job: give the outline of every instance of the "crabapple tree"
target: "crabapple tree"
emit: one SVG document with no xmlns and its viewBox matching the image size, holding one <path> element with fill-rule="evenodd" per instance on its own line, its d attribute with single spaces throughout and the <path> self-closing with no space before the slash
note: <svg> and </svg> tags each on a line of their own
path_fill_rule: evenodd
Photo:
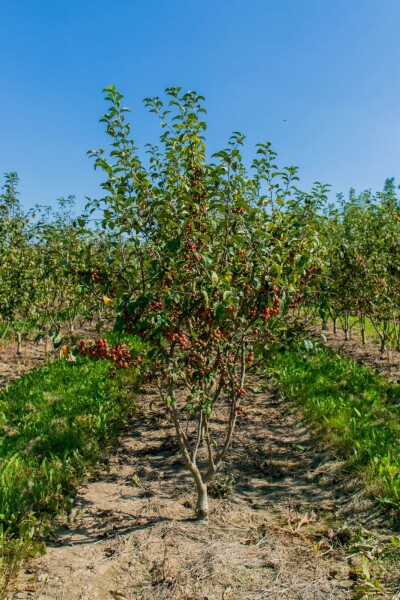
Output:
<svg viewBox="0 0 400 600">
<path fill-rule="evenodd" d="M 112 280 L 112 292 L 106 278 L 98 284 L 112 298 L 117 315 L 114 329 L 142 338 L 145 351 L 141 366 L 147 379 L 157 386 L 165 407 L 166 415 L 172 422 L 183 461 L 193 477 L 197 493 L 196 516 L 203 519 L 208 513 L 207 485 L 219 468 L 232 441 L 236 423 L 248 401 L 246 382 L 248 373 L 262 365 L 270 352 L 296 331 L 297 325 L 291 315 L 306 293 L 308 281 L 317 268 L 318 238 L 314 225 L 315 207 L 325 195 L 325 187 L 318 184 L 306 195 L 293 186 L 298 181 L 296 169 L 292 167 L 279 171 L 270 144 L 258 145 L 251 171 L 246 170 L 241 152 L 245 136 L 235 131 L 226 148 L 209 158 L 205 146 L 204 98 L 194 92 L 182 93 L 180 88 L 167 88 L 165 102 L 158 97 L 145 100 L 146 106 L 159 117 L 163 131 L 158 145 L 147 145 L 147 157 L 142 158 L 131 137 L 126 108 L 122 104 L 122 95 L 112 86 L 105 90 L 109 108 L 102 120 L 111 139 L 111 152 L 91 151 L 96 167 L 106 172 L 105 197 L 90 206 L 93 213 L 103 209 L 101 226 L 110 238 L 110 256 L 106 258 Z M 225 424 L 223 434 L 212 426 L 216 410 Z M 111 353 L 115 364 L 115 351 L 105 350 L 98 341 L 94 352 Z M 138 364 L 138 358 L 124 357 L 123 365 Z"/>
</svg>

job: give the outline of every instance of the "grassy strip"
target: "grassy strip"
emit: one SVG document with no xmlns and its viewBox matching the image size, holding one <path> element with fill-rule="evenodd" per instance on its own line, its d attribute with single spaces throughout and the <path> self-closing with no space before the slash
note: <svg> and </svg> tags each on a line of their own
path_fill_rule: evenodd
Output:
<svg viewBox="0 0 400 600">
<path fill-rule="evenodd" d="M 0 596 L 21 561 L 38 548 L 35 541 L 50 532 L 52 518 L 58 513 L 69 508 L 72 504 L 77 485 L 90 466 L 98 462 L 105 447 L 113 441 L 121 430 L 134 406 L 133 400 L 134 376 L 132 372 L 118 373 L 115 379 L 108 379 L 109 364 L 104 361 L 92 362 L 79 358 L 75 365 L 58 360 L 30 373 L 8 387 L 0 395 Z"/>
<path fill-rule="evenodd" d="M 301 347 L 287 351 L 275 359 L 274 369 L 280 390 L 289 399 L 300 405 L 305 416 L 327 442 L 335 447 L 343 458 L 347 459 L 348 463 L 364 474 L 369 492 L 389 509 L 399 523 L 400 517 L 400 386 L 384 379 L 378 374 L 359 364 L 326 348 L 314 347 L 311 351 Z"/>
</svg>

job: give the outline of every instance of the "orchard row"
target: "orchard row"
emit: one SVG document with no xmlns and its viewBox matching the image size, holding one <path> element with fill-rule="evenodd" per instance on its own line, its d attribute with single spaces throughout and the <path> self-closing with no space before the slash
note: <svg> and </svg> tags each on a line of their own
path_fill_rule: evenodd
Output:
<svg viewBox="0 0 400 600">
<path fill-rule="evenodd" d="M 388 183 L 382 195 L 354 198 L 335 209 L 326 209 L 328 187 L 317 183 L 309 192 L 300 191 L 296 167 L 278 168 L 276 155 L 269 143 L 258 145 L 250 170 L 241 156 L 245 137 L 235 131 L 225 148 L 211 156 L 206 152 L 204 99 L 194 92 L 183 93 L 179 88 L 167 88 L 165 99 L 147 98 L 145 104 L 159 119 L 162 131 L 158 144 L 147 144 L 144 156 L 132 137 L 122 95 L 112 86 L 105 90 L 108 109 L 102 119 L 110 139 L 110 149 L 90 151 L 96 168 L 104 173 L 103 199 L 89 202 L 84 215 L 74 219 L 64 206 L 51 219 L 46 211 L 34 216 L 23 215 L 17 199 L 16 176 L 8 176 L 1 201 L 1 282 L 0 315 L 4 324 L 35 323 L 41 331 L 53 326 L 57 332 L 65 322 L 72 329 L 77 318 L 108 320 L 117 334 L 141 340 L 141 355 L 132 354 L 128 345 L 109 346 L 105 339 L 83 342 L 70 352 L 109 361 L 113 369 L 137 368 L 145 379 L 157 386 L 168 417 L 173 424 L 183 461 L 193 477 L 197 492 L 196 514 L 200 517 L 208 515 L 207 485 L 217 471 L 231 443 L 237 421 L 249 399 L 246 388 L 248 373 L 264 367 L 273 355 L 304 334 L 306 313 L 336 320 L 368 316 L 390 336 L 398 315 L 397 284 L 399 209 L 393 184 Z M 217 405 L 225 418 L 225 430 L 216 439 L 212 421 Z"/>
<path fill-rule="evenodd" d="M 362 344 L 366 344 L 367 334 L 372 334 L 380 340 L 380 346 L 382 353 L 389 346 L 400 350 L 400 204 L 394 179 L 386 179 L 383 191 L 373 194 L 369 191 L 356 195 L 352 189 L 347 200 L 340 196 L 336 205 L 327 207 L 318 217 L 318 225 L 323 252 L 323 265 L 320 273 L 310 286 L 304 312 L 320 317 L 324 328 L 327 321 L 331 320 L 335 333 L 339 325 L 344 332 L 344 339 L 348 340 L 353 327 L 359 330 Z"/>
</svg>

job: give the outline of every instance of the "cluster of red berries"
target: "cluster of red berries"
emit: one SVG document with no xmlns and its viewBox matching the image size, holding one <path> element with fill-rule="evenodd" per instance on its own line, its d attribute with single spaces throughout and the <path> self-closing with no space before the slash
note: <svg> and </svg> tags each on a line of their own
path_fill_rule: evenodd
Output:
<svg viewBox="0 0 400 600">
<path fill-rule="evenodd" d="M 238 388 L 236 392 L 238 396 L 242 396 L 241 397 L 246 395 L 246 390 L 243 388 Z"/>
<path fill-rule="evenodd" d="M 198 370 L 200 371 L 198 373 L 200 377 L 203 377 L 206 373 L 210 373 L 211 369 L 211 367 L 205 367 L 204 369 Z"/>
<path fill-rule="evenodd" d="M 170 279 L 169 279 L 166 277 L 161 280 L 161 286 L 165 288 L 166 288 L 170 287 L 171 281 L 175 278 L 171 276 L 170 275 Z"/>
<path fill-rule="evenodd" d="M 199 369 L 197 373 L 201 378 L 207 373 L 211 372 L 211 367 L 206 365 L 206 356 L 194 349 L 192 354 L 189 358 L 189 362 L 193 365 Z M 189 368 L 189 374 L 191 378 L 193 375 L 193 370 Z"/>
<path fill-rule="evenodd" d="M 248 297 L 250 296 L 253 289 L 253 286 L 244 282 L 243 281 L 242 286 L 245 291 L 246 296 Z"/>
<path fill-rule="evenodd" d="M 100 277 L 100 270 L 96 268 L 97 269 L 95 269 L 89 273 L 90 277 L 91 277 L 92 281 L 96 282 L 99 281 Z"/>
<path fill-rule="evenodd" d="M 300 294 L 290 303 L 289 308 L 292 309 L 294 308 L 304 300 L 304 295 L 302 294 Z"/>
<path fill-rule="evenodd" d="M 210 334 L 210 339 L 217 342 L 222 339 L 223 335 L 222 331 L 219 329 L 215 330 L 212 330 Z"/>
<path fill-rule="evenodd" d="M 79 274 L 80 275 L 84 277 L 88 277 L 94 282 L 100 282 L 103 278 L 101 275 L 100 270 L 99 268 L 95 268 L 91 270 L 80 271 Z"/>
<path fill-rule="evenodd" d="M 186 253 L 185 255 L 185 259 L 188 260 L 192 261 L 192 263 L 189 263 L 185 265 L 185 269 L 186 268 L 192 269 L 194 267 L 194 263 L 197 262 L 201 262 L 202 260 L 202 258 L 200 254 L 192 254 Z"/>
<path fill-rule="evenodd" d="M 193 350 L 192 354 L 189 358 L 189 361 L 194 364 L 199 365 L 203 365 L 206 360 L 206 359 L 205 355 L 201 353 L 196 350 Z"/>
<path fill-rule="evenodd" d="M 169 331 L 166 335 L 166 339 L 171 343 L 178 343 L 181 350 L 187 350 L 189 341 L 187 337 L 184 333 L 181 333 Z"/>
<path fill-rule="evenodd" d="M 277 294 L 279 290 L 277 286 L 273 286 L 274 297 L 273 306 L 264 308 L 262 312 L 261 311 L 260 316 L 264 322 L 264 323 L 268 321 L 271 317 L 279 313 L 279 310 L 280 300 Z"/>
<path fill-rule="evenodd" d="M 232 209 L 232 213 L 235 214 L 243 215 L 246 212 L 244 208 L 242 207 L 235 207 Z"/>
<path fill-rule="evenodd" d="M 230 394 L 233 385 L 236 392 L 240 387 L 240 383 L 238 375 L 232 372 L 232 368 L 235 362 L 235 355 L 232 353 L 228 353 L 225 358 L 220 357 L 217 361 L 218 368 L 220 373 L 220 385 Z"/>
<path fill-rule="evenodd" d="M 264 309 L 263 310 L 260 314 L 260 316 L 264 323 L 268 321 L 272 316 L 278 314 L 279 312 L 279 308 L 272 308 L 268 307 Z"/>
<path fill-rule="evenodd" d="M 191 211 L 192 215 L 196 216 L 200 213 L 204 213 L 207 212 L 208 209 L 206 205 L 204 204 L 199 205 L 201 206 L 197 206 L 191 209 L 193 210 Z M 193 198 L 194 202 L 198 202 L 201 200 L 197 197 L 199 196 L 196 196 Z M 204 193 L 203 192 L 202 197 L 205 197 L 206 194 Z"/>
<path fill-rule="evenodd" d="M 204 171 L 203 167 L 193 165 L 193 163 L 191 163 L 190 168 L 194 170 L 194 174 L 190 182 L 193 187 L 197 187 L 200 183 L 199 179 Z"/>
<path fill-rule="evenodd" d="M 225 358 L 219 357 L 217 361 L 217 364 L 223 374 L 226 375 L 228 374 L 228 367 L 232 366 L 234 364 L 235 360 L 235 355 L 232 353 L 228 353 Z"/>
<path fill-rule="evenodd" d="M 102 359 L 111 361 L 116 369 L 126 369 L 136 364 L 140 364 L 142 361 L 141 357 L 133 357 L 129 349 L 126 344 L 121 344 L 113 346 L 109 346 L 107 339 L 98 339 L 93 342 L 86 342 L 85 340 L 81 340 L 78 347 L 78 353 L 83 356 L 87 356 L 94 360 L 98 360 Z"/>
<path fill-rule="evenodd" d="M 196 243 L 195 243 L 190 239 L 186 239 L 186 252 L 184 256 L 188 262 L 184 266 L 185 269 L 192 270 L 194 269 L 196 264 L 202 261 L 202 257 L 200 253 L 196 253 L 197 247 Z M 192 229 L 192 224 L 186 224 L 186 230 L 189 231 Z M 190 225 L 190 229 L 188 229 L 188 225 Z"/>
<path fill-rule="evenodd" d="M 206 341 L 199 339 L 198 339 L 194 341 L 194 347 L 197 348 L 203 349 L 207 348 L 207 344 Z"/>
<path fill-rule="evenodd" d="M 200 173 L 204 171 L 204 167 L 198 166 L 200 165 L 194 165 L 196 164 L 192 162 L 191 161 L 189 165 L 192 170 L 193 168 L 196 173 Z"/>
<path fill-rule="evenodd" d="M 199 254 L 195 254 L 189 255 L 191 254 L 185 254 L 185 259 L 189 261 L 188 262 L 184 264 L 184 268 L 188 270 L 194 270 L 196 266 L 196 263 L 200 263 L 202 260 L 202 256 Z"/>
</svg>

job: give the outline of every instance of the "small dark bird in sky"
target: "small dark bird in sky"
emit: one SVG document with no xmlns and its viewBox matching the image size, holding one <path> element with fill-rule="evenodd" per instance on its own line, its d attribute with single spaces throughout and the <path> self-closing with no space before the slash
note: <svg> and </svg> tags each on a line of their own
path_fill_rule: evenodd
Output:
<svg viewBox="0 0 400 600">
<path fill-rule="evenodd" d="M 288 119 L 283 119 L 284 122 L 288 121 L 286 120 Z"/>
</svg>

